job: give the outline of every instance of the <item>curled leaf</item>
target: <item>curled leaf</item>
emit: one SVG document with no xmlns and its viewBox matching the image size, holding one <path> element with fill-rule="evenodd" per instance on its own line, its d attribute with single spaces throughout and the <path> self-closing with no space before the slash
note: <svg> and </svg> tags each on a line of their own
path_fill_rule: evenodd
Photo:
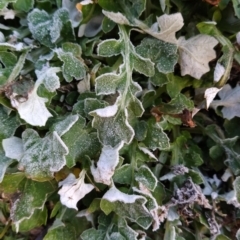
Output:
<svg viewBox="0 0 240 240">
<path fill-rule="evenodd" d="M 75 174 L 70 173 L 66 179 L 58 183 L 61 188 L 58 192 L 59 196 L 60 194 L 60 199 L 61 203 L 69 208 L 73 208 L 77 210 L 78 210 L 76 205 L 78 201 L 91 191 L 93 190 L 94 186 L 91 184 L 87 184 L 84 182 L 86 171 L 82 170 L 77 179 L 74 175 Z"/>
</svg>

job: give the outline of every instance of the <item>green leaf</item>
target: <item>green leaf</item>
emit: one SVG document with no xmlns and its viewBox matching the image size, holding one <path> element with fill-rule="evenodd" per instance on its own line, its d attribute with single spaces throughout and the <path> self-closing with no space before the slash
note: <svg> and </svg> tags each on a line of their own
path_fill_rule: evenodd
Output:
<svg viewBox="0 0 240 240">
<path fill-rule="evenodd" d="M 3 181 L 0 184 L 0 190 L 5 193 L 8 194 L 12 194 L 18 190 L 19 188 L 19 186 L 25 178 L 25 174 L 20 172 L 16 172 L 16 173 L 9 174 L 5 174 Z"/>
<path fill-rule="evenodd" d="M 108 239 L 109 237 L 108 228 L 111 223 L 112 217 L 112 215 L 107 216 L 102 213 L 101 213 L 98 219 L 99 226 L 97 231 L 95 228 L 91 228 L 86 230 L 81 234 L 81 238 L 84 240 L 93 240 L 97 239 L 100 240 L 104 240 L 106 235 L 107 235 Z"/>
<path fill-rule="evenodd" d="M 160 112 L 166 114 L 176 114 L 183 113 L 181 112 L 185 109 L 191 110 L 194 108 L 194 104 L 193 101 L 192 101 L 184 95 L 180 93 L 168 103 L 161 103 L 159 107 Z"/>
<path fill-rule="evenodd" d="M 62 117 L 55 119 L 54 123 L 50 128 L 50 129 L 53 133 L 55 130 L 60 137 L 70 130 L 73 125 L 78 121 L 79 117 L 79 115 L 74 115 L 70 114 L 72 115 L 66 115 Z"/>
<path fill-rule="evenodd" d="M 174 226 L 169 222 L 166 223 L 166 228 L 164 236 L 164 239 L 162 240 L 175 240 L 176 238 L 176 231 Z"/>
<path fill-rule="evenodd" d="M 176 64 L 178 60 L 177 47 L 177 45 L 159 40 L 158 39 L 148 38 L 144 38 L 139 46 L 137 46 L 136 50 L 139 54 L 145 58 L 149 58 L 153 62 L 154 62 L 156 67 L 158 71 L 166 74 L 174 71 L 174 67 Z"/>
<path fill-rule="evenodd" d="M 51 133 L 47 134 L 44 138 L 40 138 L 37 132 L 32 129 L 28 129 L 23 132 L 22 136 L 24 151 L 23 155 L 19 162 L 19 168 L 24 170 L 26 175 L 30 178 L 40 181 L 45 181 L 50 179 L 53 177 L 53 173 L 59 171 L 66 163 L 65 155 L 69 154 L 68 153 L 68 148 L 60 138 L 56 132 Z"/>
<path fill-rule="evenodd" d="M 27 12 L 31 10 L 33 8 L 34 4 L 34 0 L 17 0 L 13 5 L 14 9 L 21 11 Z"/>
<path fill-rule="evenodd" d="M 238 0 L 232 0 L 235 13 L 235 17 L 236 15 L 240 20 L 240 1 Z"/>
<path fill-rule="evenodd" d="M 154 150 L 158 149 L 163 150 L 169 149 L 170 148 L 169 139 L 166 133 L 164 133 L 159 123 L 156 123 L 152 120 L 148 122 L 148 130 L 147 135 L 144 141 L 145 145 L 149 147 L 150 149 Z"/>
<path fill-rule="evenodd" d="M 136 181 L 141 183 L 150 190 L 153 191 L 154 191 L 157 185 L 157 180 L 153 173 L 152 172 L 148 167 L 144 166 L 143 166 L 138 169 L 138 170 L 135 174 L 135 179 Z"/>
<path fill-rule="evenodd" d="M 215 240 L 232 240 L 230 238 L 223 234 L 221 234 L 217 235 L 214 239 Z"/>
<path fill-rule="evenodd" d="M 102 22 L 102 29 L 104 33 L 107 33 L 111 31 L 116 25 L 116 23 L 115 23 L 106 17 L 105 16 Z"/>
<path fill-rule="evenodd" d="M 123 218 L 127 218 L 133 222 L 135 222 L 139 225 L 145 229 L 147 229 L 150 225 L 152 223 L 152 219 L 151 215 L 148 211 L 145 206 L 146 200 L 144 197 L 137 195 L 129 195 L 121 192 L 114 186 L 113 186 L 106 192 L 102 198 L 100 206 L 104 213 L 108 214 L 113 211 L 117 214 Z"/>
<path fill-rule="evenodd" d="M 48 215 L 48 212 L 46 207 L 44 207 L 42 211 L 42 209 L 35 209 L 34 212 L 29 219 L 24 219 L 24 220 L 20 222 L 19 227 L 19 231 L 22 232 L 27 232 L 37 227 L 39 227 L 46 224 Z"/>
<path fill-rule="evenodd" d="M 103 101 L 98 101 L 100 100 L 92 98 L 88 98 L 84 100 L 84 111 L 86 115 L 89 118 L 87 119 L 92 119 L 92 116 L 88 114 L 90 113 L 90 112 L 100 108 L 103 108 L 107 106 L 108 105 L 107 102 Z"/>
<path fill-rule="evenodd" d="M 182 89 L 186 88 L 186 87 L 191 85 L 191 83 L 189 77 L 180 77 L 173 74 L 168 74 L 167 77 L 169 81 L 167 84 L 167 91 L 169 95 L 171 98 L 175 98 L 182 90 Z"/>
<path fill-rule="evenodd" d="M 68 148 L 69 149 L 69 153 L 66 157 L 67 165 L 69 168 L 74 166 L 75 165 L 77 161 L 81 161 L 83 159 L 87 156 L 91 158 L 95 157 L 100 150 L 100 144 L 96 133 L 92 132 L 93 133 L 89 133 L 87 129 L 83 127 L 85 127 L 85 119 L 79 116 L 79 119 L 74 124 L 68 132 L 63 135 L 62 139 Z"/>
<path fill-rule="evenodd" d="M 4 54 L 4 52 L 0 52 L 0 60 L 3 61 L 3 65 L 5 65 L 5 68 L 0 68 L 0 84 L 4 84 L 9 83 L 15 80 L 19 75 L 24 65 L 26 57 L 30 48 L 31 47 L 23 47 L 24 45 L 20 43 L 17 45 L 5 44 L 1 44 L 0 42 L 0 49 L 3 48 L 4 50 L 7 49 L 15 51 L 22 51 L 21 55 L 19 57 L 17 62 L 16 63 L 13 54 L 7 53 L 8 54 Z M 10 59 L 7 60 L 5 59 L 6 57 Z M 15 62 L 14 67 L 13 64 L 12 66 L 13 62 Z"/>
<path fill-rule="evenodd" d="M 0 85 L 4 85 L 7 81 L 14 67 L 17 62 L 17 58 L 16 55 L 10 52 L 4 51 L 0 51 L 0 60 L 4 67 L 0 67 L 0 74 L 1 72 L 0 81 Z"/>
<path fill-rule="evenodd" d="M 134 132 L 132 128 L 129 124 L 127 120 L 128 115 L 127 114 L 127 110 L 123 111 L 117 110 L 117 105 L 112 105 L 114 106 L 109 106 L 102 109 L 98 109 L 89 113 L 90 115 L 94 116 L 94 120 L 93 120 L 92 124 L 94 128 L 98 129 L 98 135 L 100 142 L 104 145 L 108 145 L 114 147 L 118 145 L 123 141 L 126 143 L 130 143 L 133 138 L 134 134 Z M 121 131 L 118 130 L 121 129 Z"/>
<path fill-rule="evenodd" d="M 33 215 L 35 210 L 38 209 L 43 209 L 45 203 L 49 194 L 56 190 L 56 185 L 52 182 L 44 182 L 44 183 L 32 181 L 33 180 L 27 179 L 29 180 L 25 180 L 25 182 L 19 190 L 20 190 L 20 196 L 14 201 L 13 206 L 11 210 L 11 218 L 16 227 L 17 232 L 19 229 L 20 224 L 23 220 L 27 219 Z"/>
<path fill-rule="evenodd" d="M 116 169 L 114 173 L 113 180 L 116 183 L 125 184 L 129 185 L 132 181 L 132 175 L 133 171 L 134 171 L 132 166 L 130 164 L 126 164 L 122 166 L 121 167 Z"/>
<path fill-rule="evenodd" d="M 205 133 L 210 136 L 209 137 L 213 139 L 214 143 L 215 142 L 224 149 L 226 156 L 226 158 L 225 163 L 228 164 L 231 169 L 235 175 L 238 175 L 240 170 L 240 166 L 239 163 L 240 159 L 240 155 L 239 153 L 235 151 L 234 146 L 236 143 L 238 139 L 238 135 L 233 138 L 224 139 L 220 138 L 216 131 L 216 126 L 214 125 L 210 125 L 205 128 Z"/>
<path fill-rule="evenodd" d="M 20 124 L 15 115 L 16 114 L 8 114 L 5 108 L 1 106 L 0 107 L 0 140 L 11 137 L 15 133 L 16 129 L 20 126 Z"/>
<path fill-rule="evenodd" d="M 0 10 L 1 10 L 6 7 L 8 7 L 6 6 L 10 3 L 13 3 L 17 1 L 18 0 L 2 0 L 0 3 Z"/>
<path fill-rule="evenodd" d="M 73 240 L 78 239 L 80 234 L 87 228 L 89 227 L 89 224 L 86 218 L 76 218 L 76 212 L 74 215 L 73 213 L 71 217 L 72 219 L 71 220 L 67 219 L 67 220 L 62 222 L 57 218 L 53 224 L 48 230 L 47 234 L 44 236 L 44 240 L 65 240 L 63 239 Z"/>
<path fill-rule="evenodd" d="M 106 57 L 108 57 L 121 54 L 123 46 L 123 44 L 124 44 L 122 40 L 110 39 L 109 39 L 102 42 L 98 45 L 98 50 L 97 48 L 98 55 Z"/>
<path fill-rule="evenodd" d="M 156 86 L 162 86 L 168 83 L 169 82 L 168 75 L 162 73 L 157 70 L 155 71 L 155 75 L 149 78 L 152 84 Z"/>
<path fill-rule="evenodd" d="M 63 63 L 62 72 L 63 70 L 63 75 L 65 79 L 67 82 L 71 82 L 73 79 L 74 78 L 78 80 L 83 79 L 85 76 L 86 72 L 83 61 L 80 60 L 74 56 L 72 52 L 66 52 L 59 48 L 55 50 L 59 58 Z"/>
</svg>

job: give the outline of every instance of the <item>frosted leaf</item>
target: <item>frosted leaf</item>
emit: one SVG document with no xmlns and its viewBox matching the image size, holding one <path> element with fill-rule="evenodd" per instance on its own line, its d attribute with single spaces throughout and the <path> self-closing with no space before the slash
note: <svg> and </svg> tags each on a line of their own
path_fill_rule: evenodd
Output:
<svg viewBox="0 0 240 240">
<path fill-rule="evenodd" d="M 217 64 L 214 71 L 214 82 L 218 82 L 221 78 L 223 75 L 225 71 L 225 70 L 224 66 L 219 63 L 217 63 Z"/>
<path fill-rule="evenodd" d="M 151 225 L 152 221 L 152 217 L 145 205 L 146 203 L 146 199 L 145 197 L 133 194 L 129 195 L 120 191 L 113 185 L 103 196 L 101 201 L 100 206 L 102 210 L 105 214 L 109 214 L 112 210 L 113 211 L 120 216 L 124 218 L 127 218 L 136 223 L 145 229 L 146 229 Z"/>
<path fill-rule="evenodd" d="M 123 45 L 123 41 L 122 39 L 118 40 L 114 39 L 108 39 L 103 41 L 99 44 L 98 45 L 97 52 L 99 56 L 101 56 L 108 57 L 117 55 L 121 54 Z"/>
<path fill-rule="evenodd" d="M 1 158 L 0 165 L 0 183 L 2 182 L 5 175 L 7 169 L 9 165 L 11 165 L 14 161 L 14 160 L 7 157 L 2 148 L 0 148 L 0 160 Z"/>
<path fill-rule="evenodd" d="M 54 47 L 55 43 L 61 37 L 68 38 L 66 39 L 72 40 L 75 38 L 68 11 L 66 8 L 61 8 L 54 12 L 54 14 L 50 16 L 46 11 L 35 8 L 34 10 L 29 13 L 27 19 L 29 28 L 34 38 L 35 39 L 39 41 L 40 43 L 48 47 Z"/>
<path fill-rule="evenodd" d="M 151 61 L 155 63 L 155 65 L 159 72 L 168 73 L 172 72 L 174 71 L 174 67 L 178 61 L 177 46 L 178 45 L 174 44 L 160 40 L 152 38 L 144 38 L 141 43 L 141 44 L 136 47 L 136 51 L 143 57 L 151 59 Z"/>
<path fill-rule="evenodd" d="M 153 192 L 157 185 L 157 179 L 149 168 L 143 165 L 143 166 L 139 168 L 137 172 L 135 174 L 135 179 L 136 181 L 141 183 L 142 184 L 147 188 Z"/>
<path fill-rule="evenodd" d="M 112 186 L 104 195 L 102 198 L 103 199 L 105 199 L 111 202 L 119 201 L 125 203 L 125 204 L 129 203 L 133 203 L 138 199 L 144 199 L 143 203 L 146 203 L 146 201 L 144 197 L 137 195 L 131 195 L 124 193 L 120 191 L 114 186 Z"/>
<path fill-rule="evenodd" d="M 70 115 L 66 116 L 61 120 L 53 124 L 52 128 L 51 126 L 51 131 L 54 132 L 54 131 L 57 132 L 57 133 L 60 137 L 70 130 L 71 127 L 76 123 L 79 118 L 79 116 L 77 115 Z"/>
<path fill-rule="evenodd" d="M 173 43 L 177 44 L 177 40 L 175 36 L 176 32 L 180 30 L 183 26 L 184 25 L 183 20 L 181 13 L 176 13 L 169 15 L 165 14 L 157 18 L 157 21 L 160 28 L 160 32 L 158 33 L 154 33 L 154 35 L 153 36 L 166 42 Z"/>
<path fill-rule="evenodd" d="M 51 133 L 44 137 L 45 138 L 40 138 L 37 132 L 31 129 L 28 129 L 23 132 L 22 137 L 24 149 L 24 153 L 22 157 L 19 162 L 19 169 L 24 170 L 26 175 L 30 178 L 37 180 L 44 180 L 52 178 L 54 173 L 60 170 L 66 163 L 65 155 L 69 154 L 68 153 L 68 149 L 56 132 Z"/>
<path fill-rule="evenodd" d="M 148 125 L 148 130 L 147 135 L 144 141 L 143 141 L 147 147 L 148 147 L 152 150 L 160 149 L 163 150 L 169 149 L 170 147 L 169 139 L 166 133 L 164 133 L 162 128 L 161 127 L 158 123 L 149 122 Z"/>
<path fill-rule="evenodd" d="M 165 222 L 164 221 L 167 217 L 168 209 L 164 206 L 158 206 L 158 204 L 156 200 L 153 196 L 151 192 L 140 183 L 139 184 L 139 189 L 135 187 L 133 187 L 134 192 L 136 192 L 142 195 L 146 198 L 148 202 L 146 204 L 147 207 L 152 216 L 153 220 L 152 227 L 153 225 L 153 231 L 155 231 L 158 229 L 159 229 L 161 222 Z"/>
<path fill-rule="evenodd" d="M 86 73 L 83 61 L 79 60 L 72 52 L 66 52 L 59 48 L 54 50 L 57 54 L 59 58 L 63 63 L 62 71 L 64 77 L 67 82 L 71 82 L 73 79 L 74 78 L 78 80 L 82 79 L 85 77 L 85 73 Z"/>
<path fill-rule="evenodd" d="M 104 10 L 102 11 L 104 15 L 113 21 L 119 24 L 124 25 L 124 24 L 126 25 L 130 25 L 130 23 L 126 17 L 121 13 L 120 12 L 114 13 L 116 12 L 109 12 Z"/>
<path fill-rule="evenodd" d="M 53 92 L 58 88 L 60 87 L 60 83 L 59 78 L 56 74 L 56 73 L 61 71 L 62 70 L 58 67 L 53 67 L 47 68 L 49 67 L 43 67 L 40 72 L 37 70 L 35 71 L 38 78 L 38 81 L 42 82 L 46 88 L 49 92 Z"/>
<path fill-rule="evenodd" d="M 91 184 L 87 184 L 84 182 L 86 171 L 82 170 L 79 175 L 79 178 L 75 179 L 77 178 L 71 172 L 66 179 L 60 182 L 59 183 L 59 187 L 61 187 L 61 188 L 58 192 L 59 196 L 60 194 L 60 199 L 61 203 L 69 208 L 73 208 L 77 210 L 77 202 L 94 189 L 94 186 Z"/>
<path fill-rule="evenodd" d="M 216 54 L 214 49 L 213 49 L 218 43 L 218 41 L 214 38 L 210 36 L 201 34 L 186 40 L 185 37 L 181 37 L 178 39 L 179 53 L 180 54 L 179 59 L 179 63 L 181 67 L 181 75 L 183 76 L 187 74 L 188 74 L 195 78 L 200 79 L 202 76 L 204 74 L 210 70 L 208 63 L 215 58 L 216 58 Z"/>
<path fill-rule="evenodd" d="M 69 13 L 66 8 L 61 8 L 54 12 L 54 13 L 52 16 L 52 20 L 50 26 L 49 24 L 48 29 L 51 39 L 52 43 L 54 43 L 64 34 L 66 37 L 74 39 L 74 33 L 71 22 L 69 18 Z M 69 36 L 66 35 L 68 34 Z"/>
<path fill-rule="evenodd" d="M 222 88 L 218 89 L 220 88 L 213 87 L 211 88 L 209 88 L 205 90 L 204 98 L 206 99 L 206 108 L 208 109 L 211 103 L 219 91 L 221 91 Z"/>
<path fill-rule="evenodd" d="M 95 111 L 90 112 L 91 115 L 97 114 L 100 117 L 111 117 L 115 116 L 116 112 L 117 114 L 118 107 L 115 103 L 114 105 L 105 107 L 105 108 L 95 110 Z"/>
<path fill-rule="evenodd" d="M 16 228 L 17 233 L 19 229 L 19 225 L 23 220 L 27 219 L 30 219 L 36 209 L 43 209 L 48 196 L 56 190 L 56 187 L 54 183 L 49 181 L 43 182 L 33 181 L 30 179 L 26 179 L 26 178 L 22 181 L 25 181 L 23 185 L 22 183 L 18 189 L 19 190 L 21 194 L 18 195 L 14 200 L 11 210 L 10 215 L 11 219 L 15 225 L 17 227 Z"/>
<path fill-rule="evenodd" d="M 218 94 L 221 100 L 214 100 L 210 105 L 211 107 L 215 109 L 219 106 L 223 106 L 223 108 L 221 110 L 222 113 L 224 118 L 229 119 L 229 120 L 235 117 L 240 117 L 240 86 L 238 85 L 234 88 L 230 88 L 232 87 L 228 84 L 226 84 Z"/>
<path fill-rule="evenodd" d="M 101 147 L 101 145 L 98 139 L 97 134 L 98 133 L 94 132 L 89 133 L 89 129 L 85 127 L 86 120 L 80 116 L 76 123 L 72 126 L 70 130 L 62 136 L 62 139 L 68 148 L 69 149 L 69 153 L 66 157 L 66 165 L 70 168 L 74 166 L 79 159 L 83 160 L 89 157 L 90 158 L 94 158 L 99 154 Z"/>
<path fill-rule="evenodd" d="M 107 107 L 103 109 L 99 109 L 91 112 L 89 114 L 95 117 L 92 123 L 92 124 L 94 128 L 98 129 L 98 134 L 100 142 L 104 145 L 107 145 L 113 147 L 113 148 L 122 142 L 122 141 L 128 144 L 132 141 L 134 135 L 134 131 L 128 121 L 128 113 L 126 108 L 124 111 L 116 111 L 116 108 L 114 104 L 110 109 Z M 107 108 L 108 111 L 107 114 L 103 110 Z M 114 113 L 115 111 L 115 115 L 111 116 L 108 116 Z M 103 116 L 107 116 L 108 117 L 101 117 Z"/>
<path fill-rule="evenodd" d="M 93 176 L 95 181 L 98 182 L 103 183 L 110 186 L 112 177 L 114 174 L 115 169 L 118 164 L 119 160 L 119 151 L 123 146 L 123 142 L 120 143 L 120 144 L 113 148 L 110 146 L 103 146 L 101 154 L 99 159 L 97 163 L 97 167 L 93 166 L 95 165 L 93 163 L 91 167 L 91 172 Z"/>
<path fill-rule="evenodd" d="M 6 157 L 13 159 L 20 160 L 24 152 L 23 146 L 22 139 L 21 139 L 17 137 L 10 137 L 12 138 L 4 139 L 3 138 L 2 145 L 5 152 Z"/>
<path fill-rule="evenodd" d="M 240 44 L 240 32 L 238 32 L 236 36 L 236 39 L 239 46 Z"/>
<path fill-rule="evenodd" d="M 11 102 L 12 106 L 13 106 L 17 109 L 20 116 L 23 119 L 28 123 L 34 126 L 43 126 L 45 125 L 48 118 L 52 116 L 50 112 L 46 109 L 45 102 L 49 101 L 48 100 L 48 99 L 40 97 L 37 94 L 37 88 L 35 83 L 35 88 L 28 95 L 28 99 L 24 102 L 19 102 L 14 99 Z"/>
</svg>

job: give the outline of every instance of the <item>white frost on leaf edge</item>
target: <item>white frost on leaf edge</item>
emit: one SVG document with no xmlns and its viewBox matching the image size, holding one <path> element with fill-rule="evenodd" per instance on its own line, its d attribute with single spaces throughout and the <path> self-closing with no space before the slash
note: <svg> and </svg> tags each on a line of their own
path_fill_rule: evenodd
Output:
<svg viewBox="0 0 240 240">
<path fill-rule="evenodd" d="M 159 160 L 155 157 L 155 156 L 148 148 L 139 146 L 138 148 L 145 154 L 149 156 L 151 158 L 157 161 Z"/>
<path fill-rule="evenodd" d="M 90 112 L 89 114 L 92 115 L 95 113 L 96 114 L 100 117 L 113 117 L 117 112 L 118 108 L 117 104 L 113 104 L 115 105 L 105 107 L 105 108 L 98 109 Z"/>
<path fill-rule="evenodd" d="M 103 199 L 107 200 L 111 202 L 115 202 L 118 201 L 122 202 L 126 204 L 130 203 L 134 203 L 137 199 L 143 199 L 143 206 L 146 202 L 146 198 L 142 197 L 144 196 L 136 195 L 132 194 L 132 195 L 127 194 L 120 191 L 113 185 L 104 195 L 102 198 Z M 147 210 L 146 210 L 147 212 L 149 211 Z"/>
<path fill-rule="evenodd" d="M 79 175 L 79 178 L 75 179 L 77 178 L 73 175 L 75 174 L 70 173 L 66 179 L 58 183 L 59 187 L 63 187 L 58 191 L 59 196 L 60 194 L 60 199 L 61 203 L 69 208 L 73 208 L 77 210 L 78 210 L 76 205 L 79 200 L 83 198 L 83 197 L 94 189 L 94 186 L 91 184 L 87 184 L 84 182 L 86 171 L 82 170 Z"/>
<path fill-rule="evenodd" d="M 152 200 L 155 206 L 155 208 L 152 208 L 150 211 L 151 214 L 153 218 L 152 229 L 152 231 L 154 231 L 158 230 L 161 224 L 167 217 L 168 212 L 168 208 L 167 208 L 163 205 L 164 206 L 159 206 L 156 200 L 152 195 L 152 194 L 145 186 L 140 183 L 139 184 L 139 189 L 135 187 L 133 187 L 133 191 L 143 195 L 144 196 L 146 196 Z"/>
<path fill-rule="evenodd" d="M 119 151 L 123 146 L 123 142 L 122 142 L 113 148 L 110 146 L 103 146 L 101 154 L 98 162 L 97 163 L 97 167 L 94 166 L 94 162 L 91 167 L 91 172 L 96 182 L 103 183 L 110 186 L 112 177 L 114 174 L 115 169 L 119 162 Z"/>
<path fill-rule="evenodd" d="M 22 139 L 14 136 L 6 139 L 3 139 L 2 144 L 3 148 L 5 152 L 6 157 L 10 158 L 11 159 L 15 159 L 19 161 L 21 158 L 24 152 L 23 144 Z"/>
</svg>

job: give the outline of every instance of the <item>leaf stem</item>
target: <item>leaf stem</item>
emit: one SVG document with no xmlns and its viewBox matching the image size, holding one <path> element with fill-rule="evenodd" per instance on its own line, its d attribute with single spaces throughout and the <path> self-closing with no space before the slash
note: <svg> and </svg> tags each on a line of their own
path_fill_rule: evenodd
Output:
<svg viewBox="0 0 240 240">
<path fill-rule="evenodd" d="M 176 142 L 175 140 L 180 136 L 180 130 L 178 125 L 174 125 L 173 128 L 173 132 L 172 130 L 173 136 L 173 138 L 175 142 L 173 147 L 172 150 L 171 166 L 179 165 L 180 164 L 179 161 L 179 156 L 178 151 L 179 153 L 179 147 Z"/>
<path fill-rule="evenodd" d="M 0 239 L 2 239 L 5 235 L 11 225 L 12 221 L 10 221 L 12 220 L 8 221 L 8 223 L 4 228 L 2 232 L 0 234 Z"/>
<path fill-rule="evenodd" d="M 168 158 L 168 155 L 169 153 L 165 151 L 162 151 L 160 154 L 158 161 L 159 161 L 159 164 L 156 164 L 156 165 L 153 171 L 154 175 L 158 178 L 160 177 L 160 173 L 162 169 L 164 164 L 165 164 Z"/>
</svg>

